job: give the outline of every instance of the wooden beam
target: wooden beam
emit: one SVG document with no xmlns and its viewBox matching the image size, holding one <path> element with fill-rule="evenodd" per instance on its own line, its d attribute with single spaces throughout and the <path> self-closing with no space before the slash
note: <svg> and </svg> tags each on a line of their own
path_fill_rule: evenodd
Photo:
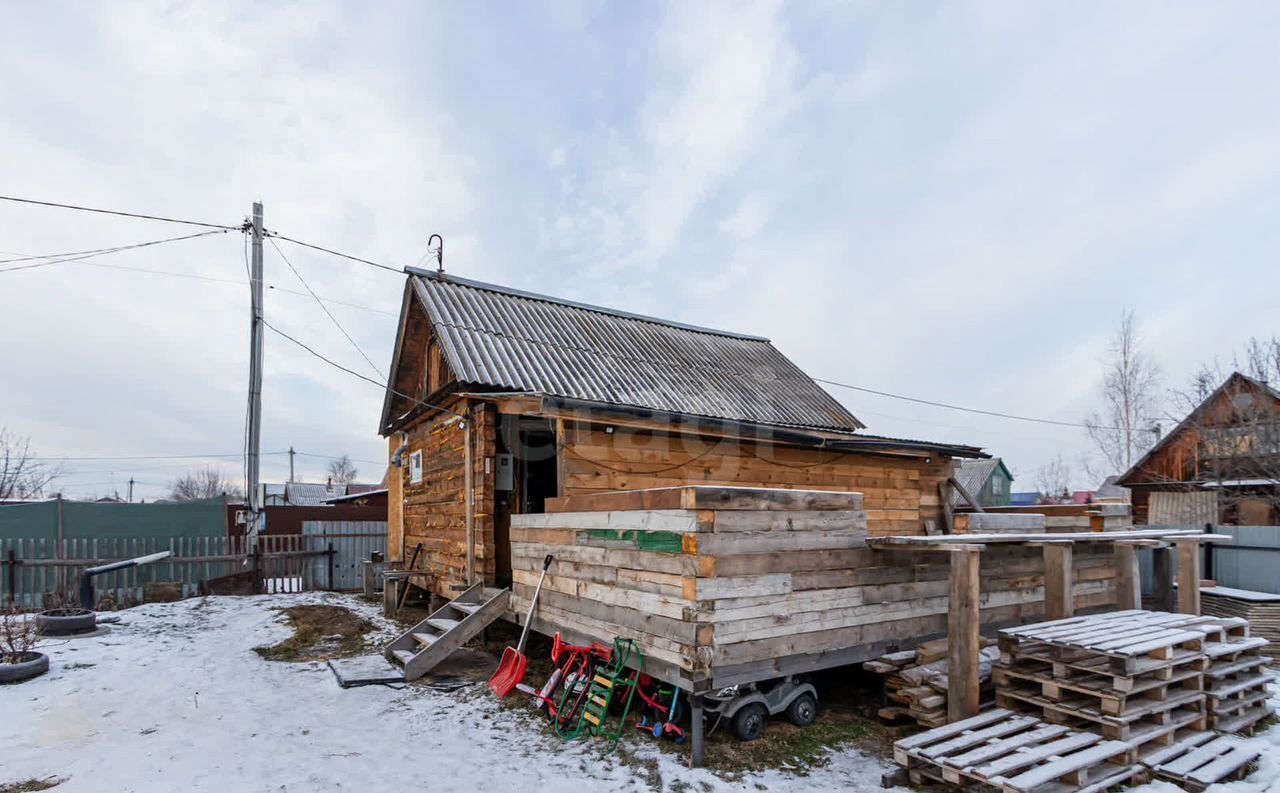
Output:
<svg viewBox="0 0 1280 793">
<path fill-rule="evenodd" d="M 1047 533 L 1043 532 L 962 534 L 949 536 L 893 535 L 868 538 L 868 544 L 877 548 L 894 545 L 905 546 L 922 546 L 938 543 L 1023 543 L 1081 542 L 1086 543 L 1111 543 L 1121 541 L 1141 539 L 1192 540 L 1199 542 L 1216 541 L 1231 542 L 1232 538 L 1227 535 L 1205 534 L 1197 530 L 1144 529 L 1128 531 Z"/>
<path fill-rule="evenodd" d="M 1050 620 L 1063 619 L 1074 615 L 1073 583 L 1073 563 L 1072 544 L 1045 544 L 1042 548 L 1045 568 L 1045 619 Z"/>
<path fill-rule="evenodd" d="M 691 743 L 690 766 L 697 769 L 704 764 L 704 752 L 703 697 L 699 694 L 689 694 L 691 725 Z"/>
<path fill-rule="evenodd" d="M 948 718 L 951 722 L 979 715 L 980 591 L 980 553 L 967 548 L 952 552 L 950 562 L 948 628 Z"/>
<path fill-rule="evenodd" d="M 1141 582 L 1138 553 L 1135 544 L 1122 542 L 1113 545 L 1114 561 L 1116 572 L 1117 601 L 1116 608 L 1120 610 L 1141 609 Z"/>
<path fill-rule="evenodd" d="M 1201 612 L 1200 585 L 1201 571 L 1201 545 L 1195 541 L 1176 541 L 1175 545 L 1177 549 L 1178 560 L 1177 583 L 1177 603 L 1179 612 L 1198 616 Z"/>
<path fill-rule="evenodd" d="M 959 481 L 954 477 L 949 477 L 947 481 L 951 484 L 970 505 L 975 512 L 985 512 L 984 508 L 977 501 Z"/>
<path fill-rule="evenodd" d="M 947 479 L 938 481 L 938 488 L 941 506 L 944 534 L 953 534 L 955 530 L 954 523 L 954 511 L 951 502 L 951 495 Z"/>
<path fill-rule="evenodd" d="M 1158 611 L 1166 611 L 1171 612 L 1175 610 L 1175 605 L 1173 585 L 1173 548 L 1166 547 L 1153 550 L 1153 591 L 1154 601 L 1153 608 Z"/>
</svg>

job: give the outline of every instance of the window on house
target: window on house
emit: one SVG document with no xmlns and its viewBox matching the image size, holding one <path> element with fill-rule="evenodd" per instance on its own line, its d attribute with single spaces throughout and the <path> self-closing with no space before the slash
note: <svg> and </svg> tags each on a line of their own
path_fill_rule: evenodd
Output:
<svg viewBox="0 0 1280 793">
<path fill-rule="evenodd" d="M 423 452 L 420 450 L 411 453 L 409 464 L 410 480 L 412 484 L 421 483 L 423 478 Z"/>
<path fill-rule="evenodd" d="M 1001 495 L 1003 483 L 1002 479 L 998 476 L 996 476 L 991 479 L 991 491 L 993 495 L 997 496 Z"/>
</svg>

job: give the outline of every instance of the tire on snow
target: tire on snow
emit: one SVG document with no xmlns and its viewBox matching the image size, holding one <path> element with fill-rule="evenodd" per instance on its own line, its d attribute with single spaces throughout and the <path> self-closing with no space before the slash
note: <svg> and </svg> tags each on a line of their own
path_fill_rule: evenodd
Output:
<svg viewBox="0 0 1280 793">
<path fill-rule="evenodd" d="M 89 632 L 96 628 L 96 613 L 87 609 L 75 608 L 61 608 L 43 611 L 36 615 L 37 628 L 42 635 L 57 636 Z"/>
<path fill-rule="evenodd" d="M 49 670 L 49 659 L 47 655 L 38 652 L 30 651 L 16 654 L 21 659 L 14 663 L 9 662 L 10 656 L 6 656 L 0 660 L 0 683 L 15 683 L 27 680 L 43 674 Z"/>
</svg>

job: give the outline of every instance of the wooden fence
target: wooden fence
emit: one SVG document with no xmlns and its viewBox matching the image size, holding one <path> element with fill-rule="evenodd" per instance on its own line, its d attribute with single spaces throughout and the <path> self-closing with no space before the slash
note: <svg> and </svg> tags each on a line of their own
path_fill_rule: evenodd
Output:
<svg viewBox="0 0 1280 793">
<path fill-rule="evenodd" d="M 0 538 L 0 572 L 4 573 L 0 604 L 21 609 L 51 608 L 76 602 L 80 574 L 84 568 L 169 550 L 172 555 L 161 561 L 102 574 L 93 579 L 100 609 L 121 608 L 143 602 L 146 584 L 156 582 L 179 582 L 184 597 L 199 594 L 204 581 L 251 569 L 244 537 L 65 538 L 61 543 L 45 538 Z M 255 559 L 262 576 L 263 591 L 268 594 L 344 588 L 342 571 L 357 565 L 372 550 L 385 550 L 386 523 L 346 524 L 331 531 L 322 523 L 304 535 L 261 535 Z"/>
</svg>

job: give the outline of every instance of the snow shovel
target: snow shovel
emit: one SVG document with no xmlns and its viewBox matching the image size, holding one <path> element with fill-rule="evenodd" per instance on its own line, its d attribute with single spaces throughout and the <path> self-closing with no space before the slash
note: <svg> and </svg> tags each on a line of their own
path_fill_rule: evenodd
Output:
<svg viewBox="0 0 1280 793">
<path fill-rule="evenodd" d="M 544 560 L 542 572 L 529 607 L 517 648 L 506 647 L 499 666 L 488 682 L 489 689 L 500 698 L 504 697 L 509 693 L 523 680 L 528 660 L 524 654 L 524 650 L 531 623 L 532 616 L 537 604 L 542 586 L 549 567 L 554 557 L 548 553 Z"/>
</svg>

